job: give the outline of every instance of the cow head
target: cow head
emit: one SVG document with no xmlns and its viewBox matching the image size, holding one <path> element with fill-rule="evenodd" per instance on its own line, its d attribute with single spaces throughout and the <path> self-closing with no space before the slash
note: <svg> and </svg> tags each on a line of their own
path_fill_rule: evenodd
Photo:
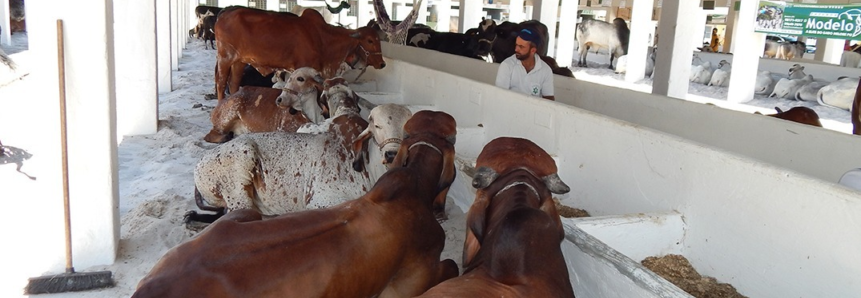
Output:
<svg viewBox="0 0 861 298">
<path fill-rule="evenodd" d="M 362 132 L 353 144 L 353 151 L 357 153 L 366 145 L 372 135 L 377 145 L 378 144 L 383 163 L 387 165 L 388 169 L 396 166 L 393 161 L 400 147 L 404 133 L 404 125 L 412 116 L 410 110 L 400 105 L 394 104 L 384 104 L 376 107 L 371 110 L 368 119 L 368 126 L 366 130 Z M 361 171 L 367 161 L 361 154 L 355 154 L 356 158 L 353 163 L 354 170 Z"/>
<path fill-rule="evenodd" d="M 454 146 L 456 139 L 456 121 L 452 116 L 444 112 L 424 110 L 416 113 L 404 125 L 404 138 L 392 163 L 394 167 L 407 166 L 410 161 L 409 151 L 418 144 L 429 145 L 438 150 L 443 156 L 443 168 L 441 172 L 437 187 L 439 191 L 433 202 L 433 209 L 438 219 L 445 218 L 444 210 L 447 192 L 456 175 L 454 164 L 455 155 Z"/>
<path fill-rule="evenodd" d="M 272 88 L 277 89 L 284 89 L 287 84 L 288 79 L 291 74 L 292 73 L 288 71 L 283 69 L 278 69 L 274 71 L 274 74 L 271 80 L 273 84 Z"/>
<path fill-rule="evenodd" d="M 489 210 L 495 206 L 513 203 L 514 202 L 493 202 L 495 197 L 514 185 L 523 184 L 527 185 L 538 199 L 537 201 L 525 200 L 526 204 L 539 209 L 549 214 L 557 223 L 560 234 L 560 241 L 564 233 L 550 193 L 563 194 L 569 192 L 570 188 L 559 178 L 557 168 L 554 160 L 547 152 L 529 140 L 520 138 L 500 137 L 488 143 L 483 149 L 476 161 L 476 173 L 473 179 L 472 185 L 477 188 L 476 198 L 467 215 L 467 236 L 464 244 L 463 259 L 464 266 L 468 265 L 477 252 L 486 233 L 488 222 L 487 218 Z"/>
<path fill-rule="evenodd" d="M 340 76 L 335 78 L 327 79 L 323 85 L 323 90 L 321 95 L 319 104 L 323 110 L 322 115 L 327 118 L 348 114 L 358 114 L 362 111 L 358 105 L 358 95 L 351 90 L 346 80 Z"/>
<path fill-rule="evenodd" d="M 303 67 L 294 71 L 287 79 L 281 93 L 276 100 L 276 104 L 282 108 L 289 108 L 292 115 L 301 110 L 307 117 L 315 123 L 322 121 L 322 110 L 318 104 L 317 99 L 318 95 L 322 89 L 323 78 L 317 70 L 309 67 Z"/>
<path fill-rule="evenodd" d="M 474 37 L 477 41 L 477 46 L 476 50 L 477 55 L 481 56 L 485 56 L 490 54 L 492 50 L 492 46 L 497 37 L 497 25 L 494 20 L 490 19 L 486 19 L 482 18 L 482 20 L 474 33 Z M 468 30 L 467 32 L 468 36 L 470 33 Z"/>
<path fill-rule="evenodd" d="M 357 45 L 354 52 L 358 59 L 353 63 L 362 62 L 377 69 L 381 69 L 385 67 L 386 64 L 383 58 L 379 37 L 374 29 L 370 27 L 361 27 L 363 28 L 356 29 L 354 33 L 349 36 L 357 41 Z M 357 66 L 351 65 L 355 68 Z"/>
</svg>

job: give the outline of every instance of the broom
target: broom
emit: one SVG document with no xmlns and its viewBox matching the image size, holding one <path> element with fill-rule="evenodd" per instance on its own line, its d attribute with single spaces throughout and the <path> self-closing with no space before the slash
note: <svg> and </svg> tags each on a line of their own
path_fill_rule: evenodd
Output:
<svg viewBox="0 0 861 298">
<path fill-rule="evenodd" d="M 74 291 L 80 291 L 98 288 L 104 288 L 113 286 L 112 275 L 111 271 L 102 271 L 85 273 L 75 272 L 72 263 L 71 236 L 70 219 L 67 146 L 66 131 L 65 73 L 63 30 L 62 20 L 57 20 L 59 69 L 60 103 L 62 163 L 64 207 L 65 225 L 65 250 L 66 266 L 65 273 L 54 275 L 30 278 L 25 290 L 25 294 L 56 293 Z"/>
</svg>

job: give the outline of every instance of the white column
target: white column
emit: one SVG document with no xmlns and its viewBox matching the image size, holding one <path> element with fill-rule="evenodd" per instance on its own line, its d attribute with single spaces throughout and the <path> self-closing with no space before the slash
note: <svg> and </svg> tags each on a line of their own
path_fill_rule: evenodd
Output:
<svg viewBox="0 0 861 298">
<path fill-rule="evenodd" d="M 124 33 L 115 35 L 114 46 L 116 58 L 116 90 L 117 98 L 122 98 L 117 103 L 117 135 L 120 139 L 124 136 L 129 135 L 152 134 L 157 132 L 157 88 L 157 80 L 156 27 L 156 0 L 138 0 L 134 1 L 114 1 L 115 31 Z"/>
<path fill-rule="evenodd" d="M 171 53 L 171 70 L 178 70 L 178 63 L 181 51 L 181 46 L 179 45 L 178 34 L 179 29 L 178 28 L 178 0 L 170 0 L 170 21 L 171 29 L 170 27 Z"/>
<path fill-rule="evenodd" d="M 358 0 L 356 9 L 358 9 L 357 18 L 357 22 L 359 27 L 366 26 L 370 20 L 375 19 L 374 9 L 372 5 L 369 0 Z"/>
<path fill-rule="evenodd" d="M 189 0 L 180 0 L 180 12 L 181 10 L 180 19 L 180 32 L 177 33 L 180 37 L 180 41 L 183 49 L 185 49 L 188 42 L 188 35 L 187 33 L 189 28 L 188 24 L 189 24 L 188 12 L 189 12 Z M 182 57 L 182 55 L 179 56 Z"/>
<path fill-rule="evenodd" d="M 40 159 L 36 164 L 38 180 L 26 199 L 27 209 L 19 209 L 8 214 L 19 213 L 31 219 L 35 211 L 39 214 L 39 223 L 18 225 L 13 228 L 27 230 L 26 235 L 39 235 L 27 238 L 27 253 L 18 257 L 35 259 L 32 264 L 51 263 L 49 268 L 42 268 L 54 273 L 62 272 L 64 265 L 64 244 L 63 204 L 59 104 L 57 19 L 62 19 L 64 24 L 65 79 L 68 167 L 72 246 L 74 266 L 79 269 L 100 265 L 113 264 L 119 244 L 119 200 L 117 163 L 115 73 L 113 15 L 112 0 L 42 0 L 37 3 L 28 2 L 40 8 L 27 10 L 28 41 L 32 57 L 39 57 L 30 61 L 34 82 L 40 82 L 29 97 L 41 99 L 33 102 L 32 112 L 26 129 L 30 130 L 33 140 L 43 146 L 27 149 Z"/>
<path fill-rule="evenodd" d="M 654 0 L 637 0 L 632 3 L 631 14 L 630 34 L 628 48 L 625 81 L 630 82 L 634 82 L 640 80 L 644 77 L 648 50 L 648 40 L 653 28 L 651 20 L 651 16 Z"/>
<path fill-rule="evenodd" d="M 844 45 L 845 41 L 840 39 L 832 39 L 818 38 L 816 45 L 816 49 L 814 57 L 815 60 L 833 64 L 839 64 L 842 54 L 844 50 Z"/>
<path fill-rule="evenodd" d="M 437 7 L 437 24 L 436 31 L 443 32 L 450 32 L 451 24 L 451 0 L 440 0 L 434 2 Z"/>
<path fill-rule="evenodd" d="M 509 22 L 519 23 L 525 20 L 524 9 L 524 0 L 510 0 L 509 9 Z M 567 1 L 563 1 L 563 7 L 565 4 L 565 2 L 570 2 L 574 0 L 569 0 Z M 575 9 L 574 13 L 576 14 L 576 2 L 574 8 Z M 562 11 L 565 12 L 564 8 Z"/>
<path fill-rule="evenodd" d="M 556 32 L 556 25 L 558 17 L 558 12 L 559 0 L 534 0 L 535 8 L 533 14 L 533 19 L 537 20 L 546 25 L 548 30 L 548 40 L 549 38 L 547 54 L 549 56 L 555 56 Z"/>
<path fill-rule="evenodd" d="M 280 4 L 279 0 L 266 0 L 266 9 L 272 11 L 279 11 L 279 4 Z"/>
<path fill-rule="evenodd" d="M 11 40 L 11 27 L 10 20 L 11 10 L 9 4 L 9 0 L 0 0 L 0 30 L 3 30 L 0 33 L 0 44 L 8 46 L 12 45 Z"/>
<path fill-rule="evenodd" d="M 692 56 L 692 51 L 689 46 L 697 29 L 693 26 L 676 26 L 676 24 L 691 24 L 695 19 L 695 14 L 699 7 L 697 1 L 665 1 L 662 8 L 658 30 L 659 39 L 652 93 L 676 98 L 685 99 L 688 92 L 690 68 Z"/>
<path fill-rule="evenodd" d="M 711 34 L 710 30 L 707 35 L 705 30 L 706 26 L 705 25 L 707 18 L 707 13 L 700 7 L 698 7 L 695 13 L 695 18 L 693 22 L 688 24 L 696 29 L 696 38 L 691 41 L 691 50 L 702 47 L 703 43 L 704 37 L 708 36 L 710 41 Z"/>
<path fill-rule="evenodd" d="M 727 100 L 731 102 L 746 102 L 753 99 L 756 77 L 760 60 L 764 46 L 765 38 L 765 33 L 754 33 L 754 22 L 750 21 L 740 21 L 736 24 L 734 41 L 736 50 L 733 54 L 733 58 L 732 67 L 733 69 L 727 96 Z M 740 10 L 737 16 L 739 20 L 754 20 L 758 7 L 757 8 L 758 1 L 749 0 L 741 2 Z"/>
<path fill-rule="evenodd" d="M 727 28 L 724 35 L 723 53 L 734 53 L 734 43 L 732 43 L 734 37 L 735 31 L 736 33 L 735 27 L 738 22 L 738 12 L 734 10 L 734 5 L 730 5 L 728 14 L 727 19 Z"/>
<path fill-rule="evenodd" d="M 460 0 L 458 26 L 458 33 L 465 33 L 465 31 L 476 26 L 481 22 L 481 18 L 484 14 L 482 9 L 482 5 L 483 1 L 475 0 Z"/>
<path fill-rule="evenodd" d="M 157 20 L 156 25 L 157 51 L 157 84 L 159 93 L 166 93 L 172 91 L 171 74 L 172 67 L 171 26 L 170 1 L 156 0 L 156 16 Z"/>
<path fill-rule="evenodd" d="M 572 0 L 562 0 L 560 11 L 558 42 L 555 58 L 560 67 L 571 67 L 573 60 L 574 43 L 575 41 L 576 20 L 578 19 L 577 11 L 578 11 L 576 2 Z"/>
<path fill-rule="evenodd" d="M 425 24 L 427 23 L 428 13 L 428 3 L 431 1 L 423 0 L 425 1 L 421 1 L 421 4 L 418 11 L 417 19 L 415 23 L 418 24 Z M 415 5 L 415 1 L 413 1 L 413 5 Z"/>
</svg>

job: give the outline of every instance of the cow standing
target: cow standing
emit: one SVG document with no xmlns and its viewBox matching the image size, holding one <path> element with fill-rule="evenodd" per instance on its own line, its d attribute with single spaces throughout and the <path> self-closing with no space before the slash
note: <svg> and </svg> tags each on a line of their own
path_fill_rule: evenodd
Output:
<svg viewBox="0 0 861 298">
<path fill-rule="evenodd" d="M 363 28 L 352 30 L 326 24 L 319 12 L 315 10 L 306 10 L 301 17 L 295 17 L 282 13 L 265 11 L 240 7 L 231 7 L 223 9 L 215 26 L 217 50 L 216 91 L 219 101 L 223 99 L 225 89 L 229 88 L 231 93 L 237 91 L 245 64 L 251 64 L 264 76 L 277 69 L 291 70 L 306 66 L 319 70 L 325 78 L 336 77 L 344 62 L 354 68 L 369 65 L 379 69 L 385 66 L 381 51 L 379 39 L 372 28 Z"/>
<path fill-rule="evenodd" d="M 578 67 L 587 67 L 586 57 L 589 50 L 593 48 L 607 48 L 610 58 L 610 68 L 612 68 L 613 60 L 627 54 L 630 31 L 627 26 L 624 20 L 620 18 L 616 18 L 612 24 L 603 21 L 591 19 L 584 21 L 577 25 L 576 36 L 579 45 L 578 52 L 579 54 Z"/>
</svg>

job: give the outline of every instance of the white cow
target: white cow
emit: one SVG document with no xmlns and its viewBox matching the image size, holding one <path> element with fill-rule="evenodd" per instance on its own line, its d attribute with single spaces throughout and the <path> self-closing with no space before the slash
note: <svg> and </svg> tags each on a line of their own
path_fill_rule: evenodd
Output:
<svg viewBox="0 0 861 298">
<path fill-rule="evenodd" d="M 708 84 L 710 86 L 717 86 L 728 87 L 731 73 L 731 64 L 725 60 L 721 60 L 718 65 L 718 68 L 714 72 Z"/>
<path fill-rule="evenodd" d="M 773 92 L 768 97 L 773 97 L 791 99 L 795 99 L 795 95 L 798 90 L 803 86 L 813 81 L 813 75 L 808 75 L 801 79 L 791 79 L 781 78 L 776 85 Z"/>
<path fill-rule="evenodd" d="M 776 83 L 770 71 L 762 71 L 757 74 L 754 93 L 762 95 L 769 94 L 773 91 Z"/>
<path fill-rule="evenodd" d="M 805 67 L 798 64 L 794 64 L 789 70 L 789 79 L 802 79 L 806 77 L 806 75 L 803 71 Z"/>
<path fill-rule="evenodd" d="M 348 96 L 329 97 L 328 101 L 334 106 L 334 113 L 328 131 L 316 134 L 275 132 L 245 134 L 204 154 L 194 171 L 195 187 L 195 200 L 202 210 L 217 211 L 216 215 L 201 215 L 191 211 L 186 216 L 187 221 L 210 221 L 224 213 L 237 209 L 250 208 L 270 217 L 290 212 L 331 206 L 364 195 L 373 184 L 362 162 L 362 148 L 371 135 L 381 143 L 388 139 L 400 139 L 403 134 L 403 124 L 408 120 L 400 115 L 378 115 L 394 122 L 392 126 L 400 129 L 385 131 L 378 129 L 364 130 L 369 125 L 358 113 L 357 99 L 353 93 Z M 351 164 L 361 166 L 355 171 Z"/>
<path fill-rule="evenodd" d="M 831 83 L 829 82 L 814 81 L 804 85 L 800 88 L 798 90 L 795 95 L 795 99 L 799 101 L 816 101 L 817 95 L 820 89 Z"/>
<path fill-rule="evenodd" d="M 820 89 L 816 97 L 819 104 L 821 105 L 833 107 L 849 111 L 852 105 L 858 84 L 859 84 L 859 78 L 853 78 L 842 78 Z"/>
<path fill-rule="evenodd" d="M 711 62 L 708 61 L 701 64 L 696 64 L 692 66 L 690 77 L 690 81 L 701 84 L 707 84 L 710 82 L 712 75 Z M 699 57 L 695 57 L 695 60 L 699 60 Z"/>
</svg>

